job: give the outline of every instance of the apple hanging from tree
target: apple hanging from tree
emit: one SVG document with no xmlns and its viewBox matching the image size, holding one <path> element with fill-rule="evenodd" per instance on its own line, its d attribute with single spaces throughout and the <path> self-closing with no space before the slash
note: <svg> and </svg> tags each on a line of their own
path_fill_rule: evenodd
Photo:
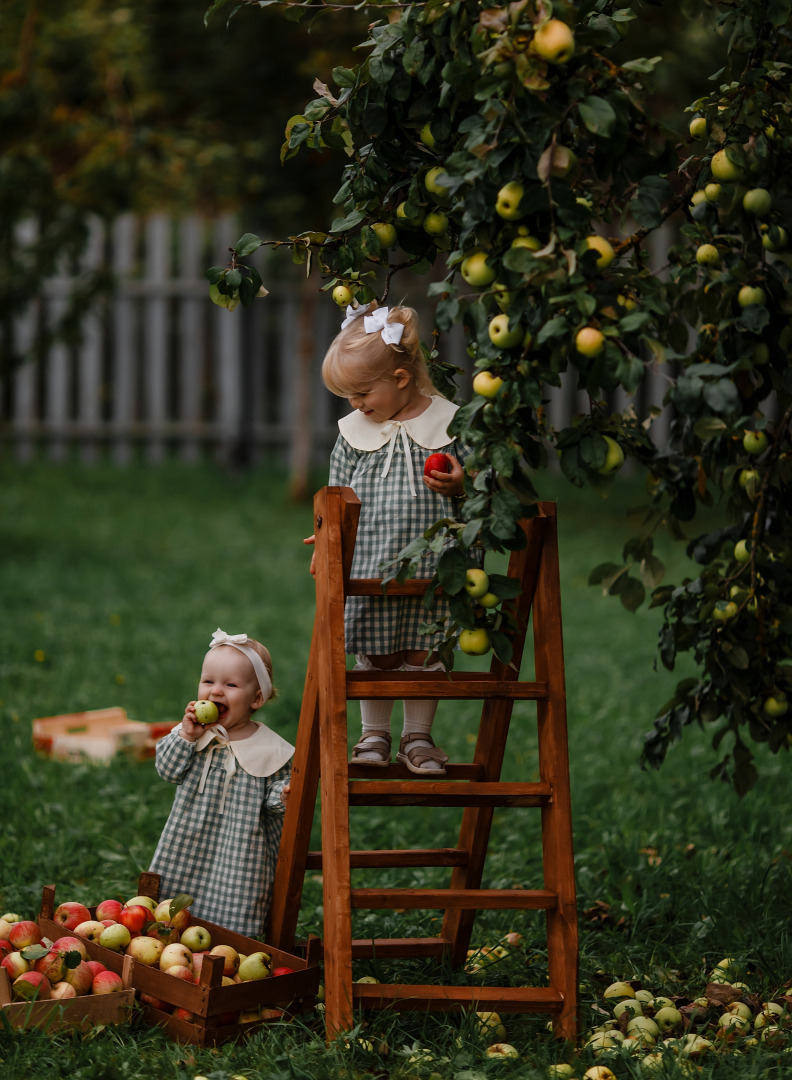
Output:
<svg viewBox="0 0 792 1080">
<path fill-rule="evenodd" d="M 482 628 L 475 629 L 464 629 L 460 632 L 459 639 L 459 645 L 461 650 L 469 655 L 483 655 L 488 652 L 491 647 L 488 632 Z"/>
<path fill-rule="evenodd" d="M 336 285 L 332 292 L 332 300 L 340 307 L 345 307 L 352 303 L 354 298 L 351 290 L 343 284 Z"/>
<path fill-rule="evenodd" d="M 574 34 L 571 28 L 564 22 L 558 19 L 549 19 L 536 30 L 530 46 L 532 51 L 550 63 L 558 65 L 562 65 L 568 62 L 574 54 L 575 44 Z"/>
<path fill-rule="evenodd" d="M 516 220 L 523 216 L 520 206 L 524 193 L 524 185 L 518 181 L 514 180 L 505 185 L 498 191 L 495 208 L 498 215 L 505 220 Z"/>
<path fill-rule="evenodd" d="M 494 398 L 503 384 L 503 379 L 498 376 L 494 376 L 490 371 L 482 371 L 477 373 L 473 379 L 472 385 L 474 392 L 483 397 L 490 399 Z"/>
<path fill-rule="evenodd" d="M 496 272 L 489 263 L 485 251 L 475 250 L 462 261 L 460 268 L 461 275 L 467 284 L 479 288 L 490 284 L 495 280 Z"/>
<path fill-rule="evenodd" d="M 600 354 L 604 347 L 605 342 L 604 335 L 595 327 L 587 326 L 580 329 L 577 333 L 575 339 L 575 347 L 580 354 L 588 358 L 593 358 Z"/>
<path fill-rule="evenodd" d="M 471 598 L 477 599 L 485 595 L 489 590 L 489 578 L 487 574 L 483 569 L 475 567 L 469 567 L 466 572 L 466 579 L 465 590 Z"/>
<path fill-rule="evenodd" d="M 743 438 L 743 447 L 748 454 L 755 455 L 759 455 L 765 450 L 768 444 L 768 439 L 765 431 L 754 431 L 749 429 L 745 431 Z"/>
</svg>

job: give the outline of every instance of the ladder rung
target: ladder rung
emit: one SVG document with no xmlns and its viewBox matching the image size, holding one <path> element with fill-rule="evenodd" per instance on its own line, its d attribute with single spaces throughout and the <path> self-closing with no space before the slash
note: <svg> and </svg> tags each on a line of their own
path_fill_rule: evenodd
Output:
<svg viewBox="0 0 792 1080">
<path fill-rule="evenodd" d="M 491 672 L 466 673 L 462 672 L 432 672 L 395 675 L 391 672 L 351 672 L 346 673 L 346 695 L 349 700 L 379 698 L 398 700 L 429 697 L 452 700 L 501 698 L 516 700 L 540 700 L 547 697 L 548 687 L 546 682 L 533 682 L 501 679 Z"/>
<path fill-rule="evenodd" d="M 547 783 L 528 783 L 476 782 L 458 783 L 443 781 L 366 781 L 349 782 L 349 804 L 375 806 L 385 805 L 482 806 L 545 806 L 552 795 L 551 785 Z"/>
<path fill-rule="evenodd" d="M 353 983 L 354 1003 L 366 1008 L 393 1008 L 397 1010 L 459 1011 L 478 1010 L 496 1010 L 500 1012 L 560 1012 L 564 1002 L 563 993 L 552 987 L 514 987 L 440 986 L 421 984 L 367 984 Z"/>
<path fill-rule="evenodd" d="M 443 848 L 439 849 L 395 849 L 355 850 L 350 852 L 350 865 L 351 869 L 445 866 L 443 867 L 466 866 L 468 861 L 468 852 L 457 848 Z M 321 869 L 323 865 L 321 851 L 307 852 L 306 869 Z"/>
<path fill-rule="evenodd" d="M 350 596 L 424 596 L 428 587 L 431 582 L 431 578 L 414 578 L 402 583 L 391 581 L 383 588 L 381 579 L 371 578 L 349 579 L 345 585 L 345 595 Z"/>
<path fill-rule="evenodd" d="M 450 949 L 450 943 L 441 937 L 426 938 L 360 939 L 352 939 L 352 959 L 426 957 L 440 958 Z"/>
<path fill-rule="evenodd" d="M 449 909 L 472 910 L 478 909 L 531 910 L 547 910 L 557 907 L 557 894 L 548 890 L 506 889 L 379 889 L 357 888 L 351 890 L 351 904 L 352 908 L 375 909 Z"/>
</svg>

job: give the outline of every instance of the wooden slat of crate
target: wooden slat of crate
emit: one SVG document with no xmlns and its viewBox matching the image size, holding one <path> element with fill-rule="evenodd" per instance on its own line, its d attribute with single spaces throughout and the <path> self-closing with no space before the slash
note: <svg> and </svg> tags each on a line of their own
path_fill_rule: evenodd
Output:
<svg viewBox="0 0 792 1080">
<path fill-rule="evenodd" d="M 63 1000 L 52 1000 L 29 1002 L 13 1002 L 11 984 L 5 968 L 0 968 L 0 1027 L 5 1020 L 16 1029 L 38 1028 L 48 1032 L 67 1029 L 79 1029 L 86 1030 L 99 1025 L 114 1025 L 128 1022 L 131 1017 L 135 993 L 127 981 L 123 990 L 108 994 L 95 995 L 91 994 Z M 132 964 L 128 964 L 126 973 L 128 981 Z"/>
</svg>

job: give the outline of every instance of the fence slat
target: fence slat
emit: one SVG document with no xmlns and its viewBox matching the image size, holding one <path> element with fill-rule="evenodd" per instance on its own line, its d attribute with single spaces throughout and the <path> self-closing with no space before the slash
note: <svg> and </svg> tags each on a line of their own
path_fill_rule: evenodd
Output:
<svg viewBox="0 0 792 1080">
<path fill-rule="evenodd" d="M 132 215 L 124 215 L 115 221 L 112 232 L 112 266 L 115 277 L 121 286 L 112 304 L 112 376 L 111 380 L 112 402 L 111 426 L 114 431 L 113 456 L 117 464 L 127 464 L 131 458 L 132 446 L 127 434 L 135 418 L 138 363 L 139 350 L 136 339 L 135 303 L 124 286 L 130 279 L 134 269 L 138 220 Z"/>
<path fill-rule="evenodd" d="M 179 374 L 178 416 L 188 429 L 197 426 L 201 419 L 203 353 L 202 314 L 206 306 L 205 297 L 185 296 L 179 308 L 178 328 Z M 184 281 L 198 278 L 201 269 L 202 241 L 202 224 L 196 216 L 189 216 L 180 223 L 177 272 Z M 181 453 L 182 459 L 188 462 L 197 461 L 199 454 L 199 442 L 193 438 L 187 437 L 182 440 Z"/>
<path fill-rule="evenodd" d="M 169 276 L 168 255 L 168 244 L 170 232 L 170 221 L 165 215 L 157 214 L 147 220 L 145 230 L 145 256 L 146 278 L 153 290 L 146 302 L 143 327 L 145 384 L 144 389 L 145 417 L 153 426 L 155 431 L 167 418 L 167 301 L 161 294 L 160 289 Z M 147 459 L 154 464 L 164 458 L 164 444 L 162 438 L 152 435 L 147 442 Z"/>
</svg>

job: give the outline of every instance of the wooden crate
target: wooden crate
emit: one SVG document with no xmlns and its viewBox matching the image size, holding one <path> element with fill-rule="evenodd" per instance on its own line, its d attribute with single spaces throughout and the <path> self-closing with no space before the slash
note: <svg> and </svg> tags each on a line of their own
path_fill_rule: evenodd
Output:
<svg viewBox="0 0 792 1080">
<path fill-rule="evenodd" d="M 41 753 L 65 761 L 78 761 L 85 760 L 108 762 L 118 753 L 126 753 L 137 758 L 153 757 L 157 740 L 174 727 L 174 723 L 152 724 L 129 719 L 123 707 L 109 708 L 37 718 L 32 721 L 33 748 Z"/>
<path fill-rule="evenodd" d="M 247 955 L 262 950 L 272 955 L 272 967 L 287 966 L 296 969 L 291 973 L 258 981 L 222 986 L 223 957 L 208 957 L 203 961 L 198 985 L 184 982 L 156 968 L 149 967 L 91 941 L 85 940 L 86 949 L 91 959 L 100 960 L 108 969 L 121 973 L 125 963 L 131 963 L 130 984 L 139 998 L 142 994 L 165 1002 L 170 1010 L 181 1008 L 193 1013 L 193 1021 L 180 1020 L 166 1010 L 141 1000 L 143 1015 L 147 1022 L 163 1027 L 169 1036 L 177 1041 L 203 1045 L 225 1042 L 279 1019 L 280 1015 L 243 1023 L 237 1017 L 240 1012 L 263 1008 L 289 1016 L 313 1007 L 319 983 L 319 967 L 311 951 L 305 959 L 204 920 L 193 919 L 192 923 L 206 927 L 211 935 L 213 945 L 226 944 Z M 51 919 L 56 906 L 55 886 L 44 886 L 39 923 L 42 933 L 52 939 L 71 933 Z M 144 872 L 139 879 L 137 895 L 149 896 L 156 901 L 159 896 L 159 875 Z"/>
<path fill-rule="evenodd" d="M 22 1029 L 37 1028 L 48 1032 L 69 1029 L 79 1029 L 85 1031 L 100 1025 L 115 1025 L 128 1022 L 132 1015 L 135 993 L 130 982 L 133 961 L 129 958 L 122 970 L 124 989 L 110 994 L 95 995 L 89 994 L 65 1000 L 51 1000 L 28 1002 L 13 1002 L 11 983 L 5 968 L 0 968 L 0 1028 L 5 1021 L 13 1028 Z"/>
</svg>

